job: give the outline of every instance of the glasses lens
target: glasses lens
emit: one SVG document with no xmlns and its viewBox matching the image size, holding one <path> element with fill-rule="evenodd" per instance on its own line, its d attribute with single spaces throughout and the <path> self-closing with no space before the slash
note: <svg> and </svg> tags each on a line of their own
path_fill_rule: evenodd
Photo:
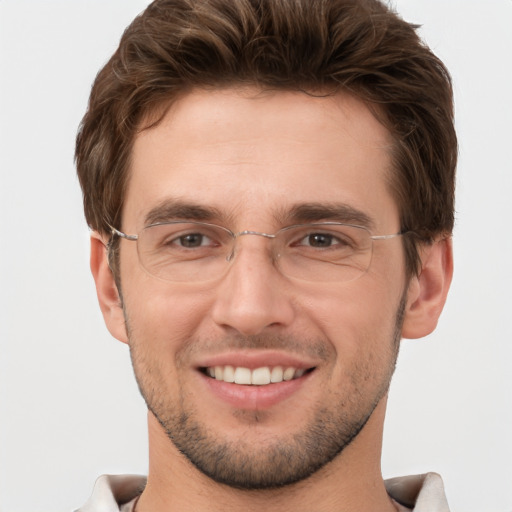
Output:
<svg viewBox="0 0 512 512">
<path fill-rule="evenodd" d="M 203 223 L 188 222 L 190 223 L 176 222 L 178 223 L 159 224 L 146 227 L 139 236 L 138 245 L 139 256 L 142 266 L 152 275 L 166 280 L 182 282 L 191 281 L 205 281 L 217 278 L 224 270 L 226 266 L 226 259 L 232 249 L 233 243 L 233 238 L 230 231 L 222 227 Z"/>
<path fill-rule="evenodd" d="M 371 235 L 365 228 L 347 225 L 331 223 L 294 226 L 282 230 L 278 233 L 279 243 L 279 264 L 283 274 L 308 281 L 350 281 L 359 277 L 366 272 L 370 265 L 372 244 Z"/>
<path fill-rule="evenodd" d="M 333 223 L 320 223 L 292 226 L 282 229 L 271 239 L 267 238 L 268 243 L 275 243 L 274 252 L 276 264 L 284 275 L 308 281 L 328 282 L 352 281 L 366 272 L 370 265 L 372 242 L 370 234 L 365 228 Z M 138 240 L 139 260 L 148 273 L 162 279 L 177 282 L 203 282 L 218 279 L 227 271 L 234 250 L 235 236 L 231 231 L 220 226 L 206 223 L 184 222 L 151 225 L 142 231 Z"/>
</svg>

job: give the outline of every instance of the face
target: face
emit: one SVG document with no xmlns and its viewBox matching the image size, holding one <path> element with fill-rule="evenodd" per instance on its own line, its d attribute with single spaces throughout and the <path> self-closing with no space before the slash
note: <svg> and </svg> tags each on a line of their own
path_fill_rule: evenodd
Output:
<svg viewBox="0 0 512 512">
<path fill-rule="evenodd" d="M 121 240 L 120 269 L 124 314 L 136 378 L 149 408 L 173 444 L 199 469 L 216 481 L 243 488 L 263 488 L 284 485 L 304 479 L 334 459 L 359 434 L 378 404 L 384 400 L 395 364 L 406 297 L 405 265 L 400 238 L 374 242 L 370 269 L 356 280 L 342 283 L 306 281 L 282 276 L 269 254 L 267 238 L 247 235 L 238 239 L 236 254 L 222 278 L 204 283 L 172 283 L 151 276 L 140 266 L 135 242 Z M 247 230 L 271 233 L 296 222 L 338 221 L 345 211 L 362 213 L 376 235 L 396 233 L 400 230 L 397 206 L 388 191 L 390 136 L 362 103 L 345 94 L 321 99 L 300 93 L 228 89 L 192 92 L 175 103 L 157 126 L 141 132 L 134 143 L 132 165 L 121 230 L 132 235 L 140 232 L 157 211 L 159 220 L 199 220 L 222 225 L 236 232 Z M 251 378 L 268 381 L 267 373 L 275 373 L 277 382 L 259 385 L 228 382 L 232 367 L 239 383 Z"/>
</svg>

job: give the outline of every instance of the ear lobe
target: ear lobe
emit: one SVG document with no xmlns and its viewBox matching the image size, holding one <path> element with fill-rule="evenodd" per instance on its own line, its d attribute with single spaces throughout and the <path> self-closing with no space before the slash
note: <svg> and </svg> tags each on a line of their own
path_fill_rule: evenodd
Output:
<svg viewBox="0 0 512 512">
<path fill-rule="evenodd" d="M 110 333 L 118 340 L 127 343 L 128 341 L 122 304 L 117 286 L 112 272 L 108 264 L 108 256 L 105 244 L 98 232 L 92 232 L 91 241 L 90 266 L 95 282 L 98 300 L 104 319 L 106 325 Z"/>
<path fill-rule="evenodd" d="M 453 255 L 451 238 L 443 238 L 435 241 L 432 245 L 424 246 L 421 250 L 422 267 L 419 275 L 412 278 L 409 285 L 407 303 L 402 331 L 402 337 L 412 339 L 423 337 L 431 333 L 437 325 L 441 313 L 444 306 L 453 275 Z"/>
</svg>

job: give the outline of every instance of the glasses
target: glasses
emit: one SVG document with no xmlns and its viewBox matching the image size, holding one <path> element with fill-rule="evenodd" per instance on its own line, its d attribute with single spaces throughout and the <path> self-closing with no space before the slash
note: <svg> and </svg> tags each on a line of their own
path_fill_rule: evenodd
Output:
<svg viewBox="0 0 512 512">
<path fill-rule="evenodd" d="M 269 241 L 269 255 L 276 268 L 285 276 L 313 282 L 345 282 L 355 280 L 367 272 L 372 259 L 373 242 L 391 239 L 401 236 L 403 232 L 387 235 L 372 235 L 366 227 L 335 222 L 327 222 L 287 226 L 272 234 L 246 230 L 235 233 L 225 227 L 210 223 L 174 221 L 149 225 L 137 235 L 128 235 L 112 227 L 112 234 L 129 241 L 135 241 L 141 266 L 151 275 L 164 280 L 175 282 L 204 282 L 219 279 L 226 273 L 235 256 L 237 241 L 240 237 L 251 235 L 263 237 Z"/>
</svg>

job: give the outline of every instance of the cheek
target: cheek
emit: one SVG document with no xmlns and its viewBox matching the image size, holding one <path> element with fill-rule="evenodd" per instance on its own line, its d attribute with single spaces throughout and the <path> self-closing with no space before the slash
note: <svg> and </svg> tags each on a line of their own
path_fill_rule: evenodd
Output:
<svg viewBox="0 0 512 512">
<path fill-rule="evenodd" d="M 396 338 L 396 321 L 402 295 L 401 283 L 398 279 L 395 283 L 385 278 L 368 275 L 356 281 L 328 289 L 324 287 L 309 293 L 309 298 L 305 305 L 308 315 L 320 330 L 320 335 L 330 343 L 335 354 L 331 370 L 333 379 L 342 379 L 348 376 L 359 381 L 371 380 L 377 369 L 381 368 L 386 372 L 396 354 L 397 347 Z"/>
<path fill-rule="evenodd" d="M 194 336 L 194 332 L 198 329 L 204 315 L 205 307 L 202 294 L 174 293 L 170 290 L 160 293 L 153 286 L 150 293 L 145 293 L 142 289 L 124 305 L 130 321 L 130 326 L 134 334 L 137 328 L 146 338 L 163 341 L 167 340 L 188 339 Z"/>
<path fill-rule="evenodd" d="M 172 293 L 167 284 L 156 286 L 154 282 L 152 287 L 138 287 L 139 292 L 130 294 L 130 301 L 125 302 L 125 313 L 128 323 L 128 333 L 130 349 L 136 378 L 147 402 L 153 404 L 162 399 L 159 390 L 166 390 L 167 395 L 176 397 L 176 393 L 182 393 L 181 379 L 187 374 L 188 366 L 182 364 L 183 359 L 182 354 L 186 353 L 191 343 L 197 336 L 204 309 L 200 305 L 200 294 Z"/>
<path fill-rule="evenodd" d="M 155 278 L 147 274 L 134 259 L 132 254 L 127 254 L 125 259 L 121 262 L 122 288 L 125 315 L 127 319 L 131 342 L 143 342 L 146 347 L 151 347 L 152 352 L 159 355 L 175 353 L 194 336 L 206 314 L 209 297 L 202 291 L 188 288 L 177 290 L 175 285 Z"/>
<path fill-rule="evenodd" d="M 324 287 L 315 291 L 310 290 L 308 300 L 303 302 L 310 315 L 315 317 L 319 325 L 324 327 L 326 337 L 330 339 L 338 337 L 343 337 L 343 333 L 359 333 L 359 337 L 367 338 L 373 332 L 383 330 L 387 332 L 386 326 L 393 326 L 401 296 L 401 287 L 391 285 L 383 280 L 379 281 L 369 278 L 365 283 L 365 277 L 353 282 L 341 284 L 337 287 L 332 285 L 328 288 Z"/>
</svg>

